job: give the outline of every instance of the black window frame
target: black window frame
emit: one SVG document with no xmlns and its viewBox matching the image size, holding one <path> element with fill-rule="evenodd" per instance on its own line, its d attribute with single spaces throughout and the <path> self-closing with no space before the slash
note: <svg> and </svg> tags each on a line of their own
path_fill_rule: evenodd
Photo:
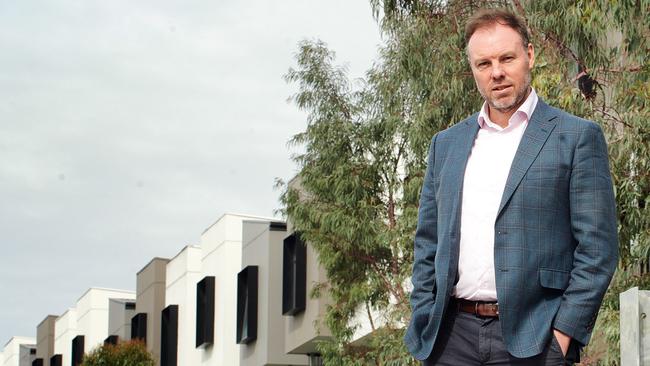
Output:
<svg viewBox="0 0 650 366">
<path fill-rule="evenodd" d="M 62 355 L 60 354 L 54 354 L 50 359 L 50 366 L 63 366 L 62 363 Z"/>
<path fill-rule="evenodd" d="M 147 313 L 138 313 L 132 317 L 131 322 L 131 340 L 139 340 L 146 344 L 147 342 Z"/>
<path fill-rule="evenodd" d="M 161 311 L 161 353 L 160 366 L 177 366 L 178 338 L 178 305 L 170 305 Z"/>
<path fill-rule="evenodd" d="M 112 345 L 114 346 L 118 344 L 119 342 L 119 336 L 115 335 L 109 335 L 104 341 L 104 345 Z"/>
<path fill-rule="evenodd" d="M 33 360 L 31 365 L 34 366 L 44 366 L 44 359 L 42 358 L 37 358 Z"/>
<path fill-rule="evenodd" d="M 79 366 L 83 362 L 85 342 L 85 335 L 78 335 L 72 339 L 71 344 L 72 342 L 71 355 L 71 366 Z"/>
<path fill-rule="evenodd" d="M 215 276 L 207 276 L 197 283 L 196 288 L 196 335 L 195 348 L 204 348 L 214 343 L 215 302 Z"/>
<path fill-rule="evenodd" d="M 237 319 L 236 340 L 238 344 L 247 344 L 252 342 L 257 339 L 258 285 L 258 266 L 252 265 L 246 267 L 237 274 Z"/>
<path fill-rule="evenodd" d="M 306 245 L 300 237 L 299 233 L 295 232 L 285 238 L 283 242 L 282 295 L 282 315 L 293 316 L 303 312 L 306 307 L 306 276 L 307 264 Z"/>
</svg>

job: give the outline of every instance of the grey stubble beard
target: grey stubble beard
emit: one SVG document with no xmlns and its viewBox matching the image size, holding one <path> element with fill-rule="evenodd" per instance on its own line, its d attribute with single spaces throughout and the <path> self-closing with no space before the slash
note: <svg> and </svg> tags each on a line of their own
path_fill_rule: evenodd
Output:
<svg viewBox="0 0 650 366">
<path fill-rule="evenodd" d="M 525 100 L 529 93 L 532 77 L 530 71 L 526 76 L 525 82 L 520 90 L 515 90 L 515 100 L 511 103 L 507 105 L 501 106 L 498 105 L 486 96 L 487 93 L 479 89 L 479 92 L 486 103 L 492 108 L 502 113 L 506 114 L 517 109 Z"/>
</svg>

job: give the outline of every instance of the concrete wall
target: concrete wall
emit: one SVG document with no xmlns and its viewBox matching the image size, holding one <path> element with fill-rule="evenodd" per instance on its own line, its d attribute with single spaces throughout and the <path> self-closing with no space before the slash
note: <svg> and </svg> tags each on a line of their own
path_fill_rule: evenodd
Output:
<svg viewBox="0 0 650 366">
<path fill-rule="evenodd" d="M 60 316 L 57 319 L 55 323 L 55 331 L 54 354 L 62 354 L 62 365 L 70 365 L 71 363 L 72 340 L 78 335 L 77 330 L 77 312 L 75 308 L 70 308 Z"/>
<path fill-rule="evenodd" d="M 179 366 L 186 365 L 197 365 L 201 364 L 201 350 L 195 349 L 196 325 L 196 284 L 202 279 L 201 270 L 201 262 L 202 252 L 200 247 L 190 245 L 182 249 L 175 257 L 171 259 L 166 268 L 166 283 L 165 306 L 174 305 L 178 305 L 178 337 L 177 360 Z"/>
<path fill-rule="evenodd" d="M 23 366 L 25 361 L 21 364 L 21 348 L 25 349 L 24 346 L 28 346 L 27 349 L 31 348 L 35 348 L 36 342 L 35 338 L 29 337 L 23 337 L 15 336 L 10 339 L 5 345 L 2 353 L 4 359 L 3 366 Z"/>
<path fill-rule="evenodd" d="M 133 299 L 110 298 L 109 300 L 108 321 L 108 334 L 109 336 L 113 335 L 118 336 L 120 341 L 125 341 L 130 340 L 131 332 L 131 318 L 136 315 L 135 304 L 135 300 Z M 128 309 L 128 304 L 133 304 L 133 309 Z"/>
<path fill-rule="evenodd" d="M 77 316 L 77 335 L 84 335 L 84 352 L 87 353 L 91 351 L 95 348 L 102 345 L 104 341 L 109 335 L 108 329 L 109 319 L 109 300 L 112 298 L 124 298 L 134 300 L 136 294 L 132 291 L 98 288 L 90 288 L 79 298 L 76 304 Z"/>
<path fill-rule="evenodd" d="M 166 268 L 169 259 L 161 258 L 154 258 L 142 269 L 137 273 L 136 308 L 136 313 L 147 313 L 147 348 L 153 355 L 156 365 L 160 364 L 161 324 L 161 312 L 165 306 Z"/>
<path fill-rule="evenodd" d="M 36 357 L 43 359 L 43 366 L 50 366 L 50 359 L 54 354 L 55 326 L 56 320 L 58 317 L 54 315 L 48 315 L 37 327 L 37 350 Z"/>
<path fill-rule="evenodd" d="M 621 366 L 635 366 L 650 365 L 650 318 L 646 315 L 650 313 L 650 291 L 640 291 L 638 287 L 634 287 L 620 294 L 620 342 Z"/>
<path fill-rule="evenodd" d="M 283 331 L 282 300 L 283 241 L 286 235 L 286 228 L 271 228 L 269 221 L 243 221 L 243 232 L 242 269 L 250 265 L 258 266 L 258 302 L 257 339 L 248 344 L 240 345 L 240 366 L 292 365 L 308 365 L 308 358 L 303 355 L 291 355 L 285 353 L 285 335 Z"/>
</svg>

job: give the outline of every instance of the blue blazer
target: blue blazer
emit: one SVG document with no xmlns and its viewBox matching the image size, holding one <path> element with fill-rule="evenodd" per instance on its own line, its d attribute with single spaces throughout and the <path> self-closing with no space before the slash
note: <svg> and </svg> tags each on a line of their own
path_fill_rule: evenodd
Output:
<svg viewBox="0 0 650 366">
<path fill-rule="evenodd" d="M 598 125 L 549 106 L 540 99 L 521 140 L 508 176 L 495 223 L 494 254 L 495 276 L 501 328 L 507 349 L 511 355 L 522 358 L 536 355 L 542 352 L 552 336 L 552 328 L 558 329 L 583 345 L 588 343 L 602 299 L 617 265 L 618 251 L 615 203 L 609 168 L 607 147 L 602 131 Z M 433 137 L 428 158 L 428 165 L 421 193 L 418 223 L 415 237 L 411 300 L 412 316 L 405 337 L 406 346 L 416 358 L 422 360 L 430 355 L 457 278 L 462 191 L 465 167 L 478 129 L 477 113 Z"/>
</svg>

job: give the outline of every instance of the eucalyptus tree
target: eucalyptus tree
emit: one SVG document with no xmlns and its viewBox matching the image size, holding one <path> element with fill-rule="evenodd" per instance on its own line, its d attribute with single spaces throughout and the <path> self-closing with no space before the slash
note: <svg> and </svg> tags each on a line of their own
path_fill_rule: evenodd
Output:
<svg viewBox="0 0 650 366">
<path fill-rule="evenodd" d="M 650 1 L 644 0 L 566 2 L 558 0 L 523 1 L 435 0 L 370 0 L 384 40 L 375 63 L 368 70 L 363 80 L 350 81 L 345 69 L 335 64 L 334 52 L 321 42 L 301 42 L 296 65 L 285 77 L 299 88 L 291 100 L 308 115 L 305 131 L 294 136 L 291 142 L 302 147 L 304 152 L 295 157 L 301 189 L 285 186 L 282 197 L 285 212 L 310 245 L 314 246 L 329 278 L 313 295 L 330 295 L 333 301 L 325 320 L 335 336 L 320 346 L 327 365 L 415 365 L 402 344 L 403 329 L 409 318 L 408 298 L 412 255 L 412 239 L 416 223 L 418 195 L 422 184 L 428 145 L 433 134 L 477 111 L 482 102 L 474 84 L 465 54 L 463 36 L 465 19 L 480 7 L 508 7 L 526 20 L 536 49 L 536 66 L 533 72 L 533 87 L 550 104 L 601 124 L 609 143 L 611 169 L 617 197 L 621 257 L 619 267 L 604 302 L 594 334 L 594 346 L 586 350 L 586 358 L 612 364 L 618 362 L 618 293 L 632 286 L 650 286 L 650 176 L 650 82 L 650 67 L 647 60 L 650 37 Z M 351 343 L 355 328 L 355 316 L 364 311 L 381 319 L 371 324 L 375 331 L 364 343 Z"/>
</svg>

